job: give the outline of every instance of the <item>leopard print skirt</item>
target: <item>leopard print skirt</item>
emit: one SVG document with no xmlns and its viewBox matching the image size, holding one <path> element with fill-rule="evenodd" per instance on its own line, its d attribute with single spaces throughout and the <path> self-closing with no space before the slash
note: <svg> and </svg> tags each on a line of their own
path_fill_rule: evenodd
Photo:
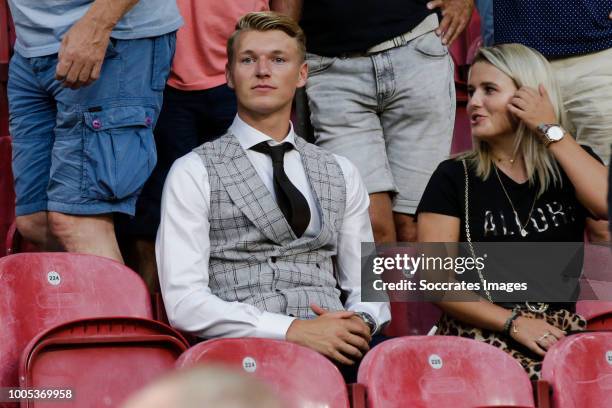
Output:
<svg viewBox="0 0 612 408">
<path fill-rule="evenodd" d="M 474 327 L 456 319 L 444 313 L 438 323 L 437 335 L 451 335 L 474 339 L 481 341 L 499 348 L 506 352 L 519 361 L 529 376 L 531 380 L 540 380 L 542 362 L 542 358 L 521 344 L 504 334 Z M 548 323 L 560 329 L 568 332 L 581 331 L 585 330 L 586 326 L 586 320 L 579 315 L 567 310 L 562 309 L 560 310 L 548 311 L 544 313 L 535 313 L 521 309 L 518 313 L 522 316 L 541 319 L 545 318 Z"/>
</svg>

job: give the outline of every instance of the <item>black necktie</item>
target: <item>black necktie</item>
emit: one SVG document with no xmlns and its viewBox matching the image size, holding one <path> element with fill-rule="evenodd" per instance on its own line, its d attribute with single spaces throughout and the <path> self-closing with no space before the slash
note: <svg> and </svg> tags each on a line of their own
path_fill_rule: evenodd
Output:
<svg viewBox="0 0 612 408">
<path fill-rule="evenodd" d="M 285 143 L 275 146 L 271 146 L 266 142 L 261 142 L 250 149 L 271 156 L 273 167 L 273 183 L 278 205 L 292 229 L 297 237 L 301 237 L 310 222 L 310 210 L 306 199 L 289 179 L 286 174 L 283 166 L 285 152 L 293 149 L 293 145 L 289 143 Z"/>
</svg>

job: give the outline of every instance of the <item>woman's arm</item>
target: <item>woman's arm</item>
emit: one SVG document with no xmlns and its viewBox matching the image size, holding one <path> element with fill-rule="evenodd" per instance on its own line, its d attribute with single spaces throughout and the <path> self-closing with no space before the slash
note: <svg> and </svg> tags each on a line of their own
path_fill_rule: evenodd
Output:
<svg viewBox="0 0 612 408">
<path fill-rule="evenodd" d="M 480 301 L 474 302 L 453 302 L 449 301 L 435 302 L 440 308 L 450 315 L 462 321 L 474 326 L 494 331 L 500 331 L 503 329 L 505 322 L 511 315 L 511 311 L 481 299 Z M 460 219 L 456 217 L 433 213 L 419 213 L 417 225 L 419 242 L 459 242 Z"/>
<path fill-rule="evenodd" d="M 608 219 L 608 213 L 607 198 L 606 196 L 608 187 L 606 167 L 586 152 L 574 139 L 571 135 L 567 134 L 559 142 L 553 143 L 548 147 L 567 175 L 575 189 L 577 198 L 584 207 L 593 215 L 600 219 Z"/>
<path fill-rule="evenodd" d="M 599 162 L 585 151 L 570 135 L 566 134 L 560 141 L 550 144 L 549 149 L 567 175 L 575 189 L 577 198 L 583 206 L 595 216 L 601 219 L 607 219 L 608 213 L 606 192 L 608 188 L 607 181 L 607 171 L 604 165 Z M 509 106 L 509 110 L 529 128 L 537 133 L 539 124 L 552 124 L 558 122 L 554 109 L 544 85 L 540 85 L 538 90 L 527 87 L 521 87 L 516 93 Z"/>
<path fill-rule="evenodd" d="M 447 301 L 435 302 L 443 311 L 459 320 L 476 327 L 498 332 L 502 332 L 508 318 L 512 316 L 512 311 L 496 305 L 483 299 L 476 302 L 455 302 Z M 510 336 L 539 355 L 544 355 L 546 350 L 558 339 L 562 338 L 566 333 L 540 319 L 534 319 L 521 316 L 514 321 Z M 419 213 L 417 223 L 419 242 L 459 242 L 460 219 L 456 217 L 433 213 Z M 554 335 L 542 338 L 547 333 Z"/>
</svg>

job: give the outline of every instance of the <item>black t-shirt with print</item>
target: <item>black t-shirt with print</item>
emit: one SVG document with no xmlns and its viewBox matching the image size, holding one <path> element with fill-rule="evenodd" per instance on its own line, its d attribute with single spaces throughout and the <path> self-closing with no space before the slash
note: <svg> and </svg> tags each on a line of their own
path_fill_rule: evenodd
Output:
<svg viewBox="0 0 612 408">
<path fill-rule="evenodd" d="M 561 167 L 561 184 L 551 186 L 533 203 L 538 188 L 537 184 L 517 183 L 499 170 L 499 180 L 493 169 L 487 180 L 482 180 L 468 165 L 469 177 L 469 212 L 471 241 L 479 242 L 583 242 L 586 218 L 589 214 L 576 197 L 575 188 Z M 461 219 L 460 230 L 460 242 L 466 242 L 465 229 L 465 179 L 463 163 L 459 160 L 449 159 L 441 163 L 431 177 L 417 209 L 417 213 L 428 212 L 453 216 Z M 535 260 L 523 259 L 510 252 L 496 259 L 498 263 L 504 265 L 508 271 L 527 270 L 526 266 Z M 573 258 L 559 277 L 564 274 L 575 277 L 580 276 L 583 259 L 582 250 L 577 258 Z M 565 289 L 562 296 L 569 301 L 576 300 L 578 293 L 578 287 L 564 286 L 561 280 L 549 286 Z M 551 248 L 538 253 L 544 260 L 548 256 L 557 257 L 556 249 Z M 518 220 L 514 213 L 512 207 L 501 185 L 501 180 L 518 214 Z M 558 304 L 570 310 L 575 309 L 572 303 Z M 588 153 L 599 160 L 590 148 L 582 146 Z M 525 223 L 526 236 L 520 235 L 521 228 Z M 533 210 L 527 223 L 527 218 L 533 204 Z M 506 307 L 512 304 L 501 303 Z"/>
<path fill-rule="evenodd" d="M 560 168 L 562 184 L 550 187 L 533 203 L 538 188 L 537 182 L 530 186 L 528 182 L 518 184 L 499 170 L 499 180 L 493 169 L 487 180 L 481 180 L 469 166 L 469 210 L 471 241 L 476 242 L 579 242 L 583 241 L 585 222 L 588 212 L 576 198 L 575 189 L 564 171 Z M 431 177 L 416 212 L 430 212 L 461 218 L 460 242 L 466 242 L 464 221 L 465 203 L 465 180 L 463 164 L 460 160 L 450 159 L 441 163 Z M 513 212 L 511 205 L 500 184 L 501 180 L 518 214 L 518 221 Z M 600 160 L 589 147 L 582 146 L 588 153 Z M 526 237 L 521 236 L 520 229 L 526 223 Z M 526 220 L 533 204 L 533 209 L 529 221 Z"/>
</svg>

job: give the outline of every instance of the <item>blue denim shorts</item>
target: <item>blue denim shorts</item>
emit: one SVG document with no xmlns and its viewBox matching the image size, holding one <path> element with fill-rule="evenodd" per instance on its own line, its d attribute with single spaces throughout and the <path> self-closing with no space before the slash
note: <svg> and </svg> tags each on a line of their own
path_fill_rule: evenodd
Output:
<svg viewBox="0 0 612 408">
<path fill-rule="evenodd" d="M 13 168 L 16 196 L 16 215 L 25 215 L 41 211 L 53 211 L 71 214 L 100 214 L 118 212 L 133 215 L 138 194 L 156 164 L 156 153 L 153 131 L 162 103 L 163 93 L 175 48 L 175 32 L 157 37 L 132 40 L 110 40 L 99 79 L 89 86 L 74 90 L 62 87 L 55 77 L 58 54 L 32 58 L 25 58 L 16 53 L 10 61 L 8 86 L 10 131 L 12 136 Z"/>
</svg>

